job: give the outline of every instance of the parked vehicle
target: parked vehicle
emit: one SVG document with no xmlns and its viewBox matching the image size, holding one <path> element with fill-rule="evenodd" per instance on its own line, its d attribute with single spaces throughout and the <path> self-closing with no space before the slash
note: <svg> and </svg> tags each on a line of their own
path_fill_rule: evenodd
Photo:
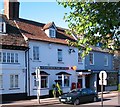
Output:
<svg viewBox="0 0 120 107">
<path fill-rule="evenodd" d="M 60 96 L 59 97 L 59 101 L 62 103 L 72 103 L 70 104 L 78 105 L 78 104 L 87 102 L 96 101 L 98 100 L 98 94 L 94 91 L 88 88 L 83 88 L 81 89 L 75 89 L 71 91 L 66 94 L 64 94 Z"/>
</svg>

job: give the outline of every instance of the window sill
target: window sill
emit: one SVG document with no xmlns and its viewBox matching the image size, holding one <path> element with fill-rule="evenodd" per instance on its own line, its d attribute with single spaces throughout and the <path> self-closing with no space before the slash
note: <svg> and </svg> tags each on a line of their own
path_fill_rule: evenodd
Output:
<svg viewBox="0 0 120 107">
<path fill-rule="evenodd" d="M 43 61 L 37 60 L 33 60 L 33 62 L 41 62 Z"/>
<path fill-rule="evenodd" d="M 108 67 L 108 65 L 105 65 L 103 66 Z"/>
<path fill-rule="evenodd" d="M 16 65 L 21 63 L 10 63 L 0 62 L 0 64 L 16 64 Z"/>
<path fill-rule="evenodd" d="M 83 64 L 83 62 L 78 62 L 78 64 Z"/>
<path fill-rule="evenodd" d="M 45 89 L 49 90 L 49 88 L 40 88 L 40 90 L 47 90 Z M 33 90 L 37 90 L 37 88 L 33 88 Z"/>
<path fill-rule="evenodd" d="M 7 33 L 5 32 L 0 32 L 0 35 L 7 35 Z"/>
<path fill-rule="evenodd" d="M 19 88 L 9 88 L 9 90 L 17 90 L 21 88 Z"/>
<path fill-rule="evenodd" d="M 0 88 L 0 90 L 5 90 L 2 88 Z"/>
<path fill-rule="evenodd" d="M 94 66 L 94 64 L 90 64 L 90 66 Z"/>
<path fill-rule="evenodd" d="M 65 63 L 61 61 L 57 61 L 59 62 L 58 63 L 63 64 Z"/>
</svg>

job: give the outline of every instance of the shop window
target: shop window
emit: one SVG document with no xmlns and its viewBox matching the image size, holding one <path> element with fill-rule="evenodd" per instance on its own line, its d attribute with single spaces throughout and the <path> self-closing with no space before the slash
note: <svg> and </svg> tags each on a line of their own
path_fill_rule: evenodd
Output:
<svg viewBox="0 0 120 107">
<path fill-rule="evenodd" d="M 118 74 L 115 72 L 111 72 L 109 73 L 108 74 L 107 82 L 108 84 L 106 85 L 110 86 L 114 86 L 117 85 L 118 81 L 118 77 L 117 79 Z"/>
<path fill-rule="evenodd" d="M 48 88 L 48 76 L 41 76 L 41 88 Z"/>
<path fill-rule="evenodd" d="M 59 74 L 58 79 L 60 86 L 65 87 L 69 87 L 70 85 L 70 76 L 68 75 L 62 75 L 64 76 L 60 75 Z"/>
</svg>

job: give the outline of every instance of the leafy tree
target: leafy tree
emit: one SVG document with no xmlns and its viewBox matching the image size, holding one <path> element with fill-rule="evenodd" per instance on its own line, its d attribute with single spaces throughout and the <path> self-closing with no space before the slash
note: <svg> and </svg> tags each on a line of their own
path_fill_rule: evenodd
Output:
<svg viewBox="0 0 120 107">
<path fill-rule="evenodd" d="M 64 18 L 66 22 L 68 22 L 69 31 L 67 31 L 67 33 L 77 35 L 78 39 L 76 43 L 75 42 L 73 43 L 69 41 L 70 45 L 74 45 L 79 47 L 78 48 L 82 45 L 80 44 L 84 44 L 85 48 L 86 49 L 85 54 L 90 53 L 88 52 L 92 50 L 90 47 L 91 46 L 95 46 L 99 43 L 102 43 L 102 46 L 101 46 L 103 49 L 108 48 L 115 50 L 119 48 L 120 48 L 120 9 L 120 2 L 117 2 L 120 0 L 116 0 L 116 2 L 107 2 L 110 0 L 107 0 L 103 2 L 97 2 L 99 1 L 103 1 L 101 0 L 95 0 L 98 1 L 96 2 L 92 0 L 87 1 L 86 3 L 85 0 L 62 0 L 62 2 L 60 1 L 58 1 L 59 4 L 64 6 L 64 8 L 70 7 L 70 12 L 65 14 Z"/>
</svg>

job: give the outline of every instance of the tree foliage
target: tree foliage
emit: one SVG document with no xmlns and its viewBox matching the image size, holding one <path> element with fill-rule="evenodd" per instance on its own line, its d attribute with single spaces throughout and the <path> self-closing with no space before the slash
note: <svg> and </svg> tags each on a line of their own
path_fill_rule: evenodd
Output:
<svg viewBox="0 0 120 107">
<path fill-rule="evenodd" d="M 78 47 L 79 46 L 83 43 L 89 53 L 90 49 L 91 44 L 92 46 L 96 46 L 98 43 L 102 43 L 102 47 L 103 49 L 108 48 L 115 50 L 119 48 L 120 46 L 120 8 L 120 2 L 92 2 L 92 0 L 86 1 L 88 2 L 82 2 L 86 0 L 80 0 L 62 0 L 62 2 L 58 2 L 59 4 L 64 6 L 64 8 L 70 7 L 70 12 L 65 14 L 64 18 L 67 23 L 68 21 L 69 33 L 70 34 L 72 34 L 77 35 L 78 39 L 77 44 L 75 43 Z"/>
</svg>

